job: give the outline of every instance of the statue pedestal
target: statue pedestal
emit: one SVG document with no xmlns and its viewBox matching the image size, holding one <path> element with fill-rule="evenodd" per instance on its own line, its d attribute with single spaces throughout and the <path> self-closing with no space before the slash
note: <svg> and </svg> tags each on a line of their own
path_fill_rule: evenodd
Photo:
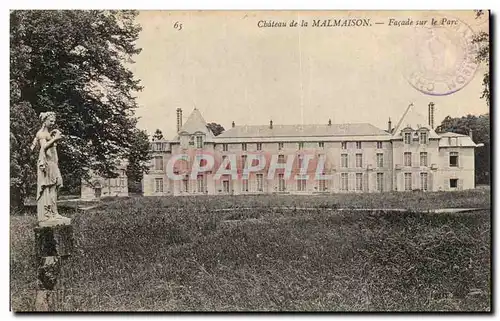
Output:
<svg viewBox="0 0 500 321">
<path fill-rule="evenodd" d="M 54 226 L 34 227 L 36 254 L 38 259 L 43 257 L 56 256 L 65 257 L 71 255 L 73 247 L 73 230 L 72 225 L 58 225 Z"/>
<path fill-rule="evenodd" d="M 35 248 L 37 263 L 37 272 L 38 284 L 35 302 L 35 311 L 56 311 L 62 298 L 59 293 L 56 287 L 63 265 L 64 260 L 70 256 L 73 250 L 73 227 L 70 225 L 57 225 L 53 226 L 43 226 L 34 228 L 35 240 Z"/>
</svg>

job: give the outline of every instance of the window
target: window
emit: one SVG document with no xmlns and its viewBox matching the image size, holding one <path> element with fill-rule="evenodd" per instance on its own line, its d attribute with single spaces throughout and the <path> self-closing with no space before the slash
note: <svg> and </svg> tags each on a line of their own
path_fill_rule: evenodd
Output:
<svg viewBox="0 0 500 321">
<path fill-rule="evenodd" d="M 201 167 L 202 165 L 203 167 L 204 159 L 202 155 L 201 155 L 196 155 L 195 162 L 196 163 Z"/>
<path fill-rule="evenodd" d="M 262 150 L 262 143 L 257 143 L 256 145 L 258 146 L 256 146 L 258 151 Z"/>
<path fill-rule="evenodd" d="M 163 170 L 163 156 L 154 156 L 154 169 L 157 170 Z"/>
<path fill-rule="evenodd" d="M 324 192 L 322 191 L 326 191 L 326 180 L 322 179 L 323 180 L 319 180 L 319 191 Z"/>
<path fill-rule="evenodd" d="M 156 143 L 152 143 L 152 150 L 155 151 L 165 151 L 166 149 L 166 145 L 165 143 L 155 142 Z"/>
<path fill-rule="evenodd" d="M 411 156 L 411 152 L 405 152 L 404 155 L 404 166 L 412 166 Z"/>
<path fill-rule="evenodd" d="M 263 174 L 258 174 L 256 175 L 257 183 L 257 191 L 263 191 Z"/>
<path fill-rule="evenodd" d="M 420 182 L 421 184 L 420 189 L 423 191 L 427 191 L 428 189 L 428 173 L 420 173 Z"/>
<path fill-rule="evenodd" d="M 184 192 L 188 192 L 189 188 L 189 183 L 188 176 L 185 176 L 183 180 L 183 190 Z"/>
<path fill-rule="evenodd" d="M 377 144 L 377 149 L 382 149 L 382 142 L 378 141 Z"/>
<path fill-rule="evenodd" d="M 229 180 L 223 180 L 223 190 L 225 193 L 229 193 Z"/>
<path fill-rule="evenodd" d="M 241 157 L 242 161 L 241 168 L 245 168 L 246 167 L 247 155 L 242 155 Z"/>
<path fill-rule="evenodd" d="M 348 173 L 341 173 L 341 190 L 344 191 L 348 191 Z"/>
<path fill-rule="evenodd" d="M 404 176 L 404 190 L 407 191 L 411 191 L 412 189 L 412 178 L 411 173 L 405 173 Z"/>
<path fill-rule="evenodd" d="M 197 192 L 201 193 L 205 192 L 205 184 L 203 175 L 198 175 L 197 178 Z"/>
<path fill-rule="evenodd" d="M 164 192 L 163 191 L 163 178 L 155 178 L 155 192 L 160 193 Z"/>
<path fill-rule="evenodd" d="M 420 144 L 427 144 L 428 142 L 428 133 L 425 131 L 421 132 L 420 133 Z"/>
<path fill-rule="evenodd" d="M 123 186 L 121 187 L 125 186 L 125 179 L 124 178 L 120 178 L 120 186 Z"/>
<path fill-rule="evenodd" d="M 356 190 L 358 191 L 362 191 L 363 189 L 363 174 L 361 173 L 356 173 Z"/>
<path fill-rule="evenodd" d="M 278 143 L 278 149 L 281 150 L 284 148 L 284 143 Z"/>
<path fill-rule="evenodd" d="M 284 155 L 278 155 L 278 163 L 285 163 L 285 160 Z"/>
<path fill-rule="evenodd" d="M 304 145 L 304 143 L 303 142 L 299 142 L 298 145 L 298 149 L 301 150 L 303 149 Z"/>
<path fill-rule="evenodd" d="M 249 188 L 248 190 L 248 181 L 247 179 L 243 179 L 242 182 L 242 191 L 244 192 L 248 192 Z"/>
<path fill-rule="evenodd" d="M 303 162 L 304 158 L 303 160 L 303 155 L 298 155 L 298 165 L 299 169 L 302 169 L 304 161 Z"/>
<path fill-rule="evenodd" d="M 242 143 L 242 149 L 243 151 L 247 151 L 247 144 L 246 143 Z"/>
<path fill-rule="evenodd" d="M 196 136 L 196 148 L 203 148 L 203 137 L 201 136 Z"/>
<path fill-rule="evenodd" d="M 459 162 L 458 161 L 458 152 L 450 152 L 449 161 L 450 167 L 458 167 Z"/>
<path fill-rule="evenodd" d="M 357 149 L 361 149 L 362 147 L 362 143 L 360 142 L 356 142 L 356 147 Z"/>
<path fill-rule="evenodd" d="M 278 175 L 279 191 L 284 191 L 285 189 L 285 185 L 284 174 L 280 174 Z"/>
<path fill-rule="evenodd" d="M 324 148 L 324 142 L 320 142 L 318 143 L 319 147 L 320 148 Z"/>
<path fill-rule="evenodd" d="M 428 163 L 427 152 L 421 152 L 420 155 L 420 166 L 428 166 Z"/>
<path fill-rule="evenodd" d="M 411 144 L 411 132 L 405 132 L 404 135 L 404 143 L 407 144 Z"/>
<path fill-rule="evenodd" d="M 362 166 L 362 154 L 358 153 L 357 155 L 356 153 L 356 166 L 357 168 L 361 168 Z"/>
<path fill-rule="evenodd" d="M 450 179 L 450 188 L 457 188 L 458 186 L 458 179 Z"/>
<path fill-rule="evenodd" d="M 297 190 L 300 191 L 305 191 L 306 189 L 306 180 L 304 179 L 298 179 L 297 182 Z"/>
<path fill-rule="evenodd" d="M 348 154 L 341 154 L 341 167 L 343 168 L 347 168 L 348 166 Z"/>
<path fill-rule="evenodd" d="M 228 151 L 228 144 L 223 144 L 223 151 Z"/>
<path fill-rule="evenodd" d="M 377 173 L 377 182 L 376 180 L 377 187 L 377 191 L 382 192 L 383 192 L 384 178 L 383 179 L 384 174 L 382 173 Z"/>
<path fill-rule="evenodd" d="M 341 142 L 341 149 L 345 149 L 343 150 L 347 149 L 347 142 Z"/>
<path fill-rule="evenodd" d="M 225 163 L 226 161 L 226 159 L 228 159 L 228 156 L 226 155 L 222 155 L 222 161 L 221 165 Z M 229 159 L 226 164 L 225 167 L 225 169 L 230 169 L 231 167 L 231 163 Z"/>
<path fill-rule="evenodd" d="M 257 158 L 252 160 L 252 166 L 256 166 L 263 163 L 265 160 L 265 156 L 261 154 L 257 155 Z"/>
<path fill-rule="evenodd" d="M 383 153 L 378 153 L 376 154 L 377 160 L 377 167 L 379 168 L 383 168 L 384 164 Z"/>
</svg>

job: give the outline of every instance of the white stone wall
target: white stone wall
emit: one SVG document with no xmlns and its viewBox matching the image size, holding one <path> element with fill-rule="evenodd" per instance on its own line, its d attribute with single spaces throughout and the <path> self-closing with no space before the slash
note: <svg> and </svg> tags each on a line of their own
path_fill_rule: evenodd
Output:
<svg viewBox="0 0 500 321">
<path fill-rule="evenodd" d="M 326 182 L 326 193 L 361 192 L 377 192 L 377 173 L 383 173 L 383 191 L 405 191 L 404 173 L 411 173 L 412 181 L 412 190 L 418 190 L 421 186 L 421 173 L 427 173 L 428 184 L 428 191 L 450 190 L 448 181 L 453 178 L 459 179 L 459 189 L 465 189 L 474 188 L 474 148 L 468 147 L 439 148 L 439 139 L 431 139 L 428 144 L 421 144 L 416 140 L 409 144 L 404 144 L 403 140 L 388 140 L 382 141 L 382 148 L 377 148 L 377 141 L 362 141 L 361 149 L 357 149 L 354 137 L 347 145 L 347 149 L 342 149 L 341 141 L 331 142 L 324 142 L 324 147 L 319 147 L 317 141 L 304 143 L 303 152 L 309 153 L 313 155 L 324 154 L 326 158 L 325 170 L 327 175 L 333 175 L 332 179 Z M 222 161 L 222 155 L 236 154 L 237 163 L 241 166 L 241 154 L 259 153 L 255 140 L 247 143 L 247 151 L 242 151 L 242 143 L 227 144 L 227 151 L 223 151 L 224 143 L 206 143 L 203 152 L 213 154 L 215 158 L 215 167 L 211 174 L 205 174 L 205 192 L 199 194 L 196 180 L 189 180 L 189 186 L 188 193 L 184 192 L 183 181 L 173 181 L 168 179 L 166 173 L 166 167 L 171 156 L 181 153 L 187 153 L 193 156 L 196 150 L 193 146 L 182 147 L 180 143 L 170 143 L 168 151 L 155 151 L 153 155 L 160 155 L 164 157 L 163 162 L 164 168 L 160 170 L 151 169 L 149 173 L 144 176 L 143 185 L 144 196 L 208 194 L 213 195 L 236 194 L 279 193 L 277 173 L 271 181 L 267 179 L 268 163 L 263 173 L 263 191 L 257 191 L 255 174 L 250 175 L 248 192 L 243 191 L 241 180 L 230 179 L 229 193 L 224 191 L 222 180 L 214 181 L 213 177 Z M 283 149 L 279 150 L 277 142 L 268 143 L 263 142 L 261 152 L 268 155 L 276 154 L 283 154 L 286 160 L 289 155 L 295 156 L 298 151 L 298 142 L 283 142 Z M 285 193 L 294 194 L 307 194 L 320 193 L 318 181 L 307 180 L 305 191 L 299 191 L 296 180 L 287 180 Z M 449 168 L 449 151 L 459 151 L 459 168 Z M 349 190 L 341 191 L 341 173 L 348 173 Z M 361 173 L 363 177 L 363 188 L 360 192 L 356 190 L 356 173 Z M 404 152 L 412 152 L 412 166 L 404 166 Z M 163 178 L 163 193 L 155 190 L 155 178 Z M 344 153 L 348 154 L 348 168 L 341 168 L 341 156 Z M 420 152 L 427 152 L 427 166 L 420 166 Z M 383 153 L 383 165 L 380 169 L 377 165 L 377 153 Z M 362 154 L 362 167 L 356 167 L 356 157 L 358 153 Z M 316 168 L 311 168 L 309 174 L 311 179 Z M 193 159 L 187 166 L 191 167 Z"/>
</svg>

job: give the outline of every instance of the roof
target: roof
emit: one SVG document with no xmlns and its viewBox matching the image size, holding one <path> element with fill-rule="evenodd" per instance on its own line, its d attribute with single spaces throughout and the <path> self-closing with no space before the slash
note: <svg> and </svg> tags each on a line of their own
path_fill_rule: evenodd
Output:
<svg viewBox="0 0 500 321">
<path fill-rule="evenodd" d="M 429 138 L 432 139 L 440 139 L 440 135 L 436 133 L 436 131 L 429 126 L 428 125 L 422 126 L 416 127 L 418 128 L 413 128 L 409 125 L 407 125 L 399 130 L 398 132 L 393 132 L 394 138 L 397 139 L 403 139 L 402 134 L 402 132 L 408 129 L 409 127 L 412 131 L 416 131 L 420 129 L 427 129 L 429 132 Z"/>
<path fill-rule="evenodd" d="M 207 128 L 207 124 L 200 112 L 196 107 L 190 115 L 179 131 L 179 133 L 185 133 L 192 134 L 200 132 L 206 135 L 206 141 L 211 141 L 214 137 L 213 133 Z M 175 135 L 174 141 L 179 139 L 179 135 Z"/>
<path fill-rule="evenodd" d="M 337 124 L 327 125 L 323 124 L 317 125 L 273 125 L 272 130 L 269 125 L 256 125 L 236 126 L 220 134 L 216 139 L 233 138 L 264 138 L 287 137 L 317 137 L 340 136 L 391 136 L 387 132 L 367 123 L 352 123 L 348 124 Z"/>
<path fill-rule="evenodd" d="M 447 132 L 443 133 L 439 133 L 438 135 L 441 137 L 469 137 L 469 136 L 457 133 L 451 132 Z"/>
<path fill-rule="evenodd" d="M 469 136 L 461 134 L 450 132 L 447 132 L 443 133 L 438 134 L 441 138 L 439 142 L 439 147 L 478 147 Z"/>
</svg>

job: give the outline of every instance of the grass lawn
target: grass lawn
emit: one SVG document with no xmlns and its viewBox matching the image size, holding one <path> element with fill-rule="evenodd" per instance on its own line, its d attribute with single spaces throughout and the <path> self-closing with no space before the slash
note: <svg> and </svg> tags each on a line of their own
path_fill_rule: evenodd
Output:
<svg viewBox="0 0 500 321">
<path fill-rule="evenodd" d="M 75 254 L 64 264 L 64 274 L 60 285 L 66 290 L 59 305 L 62 310 L 81 311 L 123 311 L 127 310 L 186 311 L 447 311 L 490 311 L 490 210 L 453 214 L 427 214 L 417 212 L 423 209 L 450 207 L 490 207 L 489 191 L 477 190 L 457 193 L 404 193 L 321 196 L 267 196 L 131 198 L 107 203 L 88 212 L 71 212 L 75 233 Z M 34 216 L 11 216 L 11 303 L 14 311 L 28 311 L 33 309 L 36 284 L 33 253 Z M 374 207 L 410 208 L 409 212 L 380 212 L 330 211 L 323 207 Z M 312 210 L 296 209 L 269 209 L 278 205 L 316 208 Z M 251 210 L 215 211 L 216 208 L 255 207 Z"/>
</svg>

